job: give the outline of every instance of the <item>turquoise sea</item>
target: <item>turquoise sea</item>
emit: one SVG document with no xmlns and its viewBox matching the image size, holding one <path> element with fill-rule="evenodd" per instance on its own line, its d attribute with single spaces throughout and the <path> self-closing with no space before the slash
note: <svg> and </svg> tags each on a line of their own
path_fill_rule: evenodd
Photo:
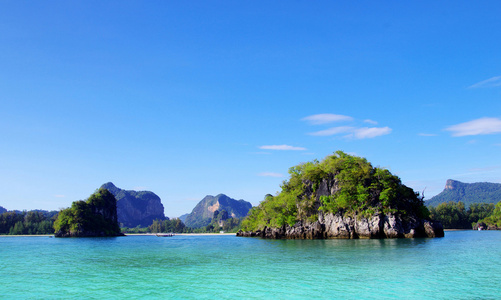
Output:
<svg viewBox="0 0 501 300">
<path fill-rule="evenodd" d="M 5 299 L 212 299 L 242 298 L 247 299 L 422 299 L 501 299 L 501 231 L 450 231 L 443 238 L 429 239 L 359 240 L 268 240 L 230 236 L 178 236 L 167 238 L 151 236 L 132 236 L 112 238 L 72 238 L 66 239 L 43 237 L 0 237 L 0 298 Z"/>
</svg>

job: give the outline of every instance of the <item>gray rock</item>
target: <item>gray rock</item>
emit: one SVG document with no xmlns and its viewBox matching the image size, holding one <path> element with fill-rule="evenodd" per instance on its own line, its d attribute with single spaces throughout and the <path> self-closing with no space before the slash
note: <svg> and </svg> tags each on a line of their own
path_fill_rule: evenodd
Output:
<svg viewBox="0 0 501 300">
<path fill-rule="evenodd" d="M 325 238 L 330 239 L 337 238 L 346 239 L 369 238 L 398 238 L 443 237 L 444 233 L 442 225 L 438 222 L 427 220 L 421 220 L 411 217 L 404 218 L 396 214 L 377 214 L 368 218 L 345 216 L 330 213 L 328 214 L 320 214 L 318 219 L 315 223 L 299 222 L 292 226 L 286 225 L 279 228 L 274 228 L 266 227 L 262 230 L 254 232 L 245 232 L 241 231 L 237 232 L 237 236 L 246 237 L 259 237 L 271 239 L 321 239 Z"/>
</svg>

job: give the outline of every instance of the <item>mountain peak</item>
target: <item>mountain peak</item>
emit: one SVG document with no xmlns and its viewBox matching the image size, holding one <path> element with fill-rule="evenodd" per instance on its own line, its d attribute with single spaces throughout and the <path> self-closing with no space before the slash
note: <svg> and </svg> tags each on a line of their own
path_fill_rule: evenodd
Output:
<svg viewBox="0 0 501 300">
<path fill-rule="evenodd" d="M 241 218 L 247 215 L 248 212 L 252 206 L 252 204 L 243 200 L 236 200 L 224 194 L 219 194 L 215 196 L 208 195 L 203 198 L 195 207 L 190 214 L 187 215 L 185 221 L 186 226 L 196 228 L 202 227 L 208 225 L 211 221 L 215 213 L 224 210 L 228 213 L 228 215 L 234 218 Z"/>
<path fill-rule="evenodd" d="M 139 192 L 131 190 L 123 190 L 117 187 L 111 182 L 107 182 L 100 187 L 106 189 L 115 196 L 117 201 L 118 221 L 126 227 L 147 226 L 151 225 L 154 219 L 165 220 L 164 208 L 160 198 L 154 193 L 150 191 L 141 191 Z"/>
<path fill-rule="evenodd" d="M 449 179 L 446 182 L 446 184 L 444 189 L 447 190 L 453 190 L 459 186 L 459 185 L 463 183 L 455 180 Z"/>
</svg>

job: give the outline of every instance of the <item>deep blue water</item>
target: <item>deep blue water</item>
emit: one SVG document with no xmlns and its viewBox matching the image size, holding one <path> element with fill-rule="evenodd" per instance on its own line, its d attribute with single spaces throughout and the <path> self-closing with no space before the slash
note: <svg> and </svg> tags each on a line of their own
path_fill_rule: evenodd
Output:
<svg viewBox="0 0 501 300">
<path fill-rule="evenodd" d="M 112 298 L 213 299 L 219 298 L 316 299 L 501 299 L 501 231 L 453 231 L 446 233 L 445 238 L 429 239 L 358 240 L 268 240 L 230 236 L 177 236 L 169 238 L 160 238 L 152 236 L 134 236 L 111 238 L 99 238 L 63 239 L 43 237 L 0 237 L 0 299 L 108 299 Z"/>
</svg>

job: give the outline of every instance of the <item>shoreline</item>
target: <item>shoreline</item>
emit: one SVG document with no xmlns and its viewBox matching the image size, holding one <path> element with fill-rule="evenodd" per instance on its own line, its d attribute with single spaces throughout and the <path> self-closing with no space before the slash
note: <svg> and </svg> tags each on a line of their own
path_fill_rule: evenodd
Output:
<svg viewBox="0 0 501 300">
<path fill-rule="evenodd" d="M 236 233 L 174 233 L 174 236 L 222 236 L 226 235 L 231 236 L 231 235 L 236 236 Z M 42 235 L 0 235 L 0 239 L 2 237 L 54 237 L 54 234 L 46 234 Z M 125 236 L 156 236 L 156 233 L 124 233 Z M 475 231 L 477 230 L 471 229 L 444 229 L 444 232 L 451 231 Z"/>
<path fill-rule="evenodd" d="M 231 236 L 232 235 L 236 235 L 236 233 L 174 233 L 174 236 L 218 236 L 227 235 Z M 2 237 L 54 237 L 54 234 L 47 234 L 43 235 L 0 235 L 0 239 Z M 154 233 L 124 233 L 125 236 L 156 236 L 156 234 Z"/>
<path fill-rule="evenodd" d="M 211 236 L 230 235 L 236 235 L 236 233 L 174 233 L 174 236 Z M 127 236 L 156 236 L 156 233 L 123 233 Z M 158 233 L 161 234 L 166 234 L 164 233 Z"/>
</svg>

